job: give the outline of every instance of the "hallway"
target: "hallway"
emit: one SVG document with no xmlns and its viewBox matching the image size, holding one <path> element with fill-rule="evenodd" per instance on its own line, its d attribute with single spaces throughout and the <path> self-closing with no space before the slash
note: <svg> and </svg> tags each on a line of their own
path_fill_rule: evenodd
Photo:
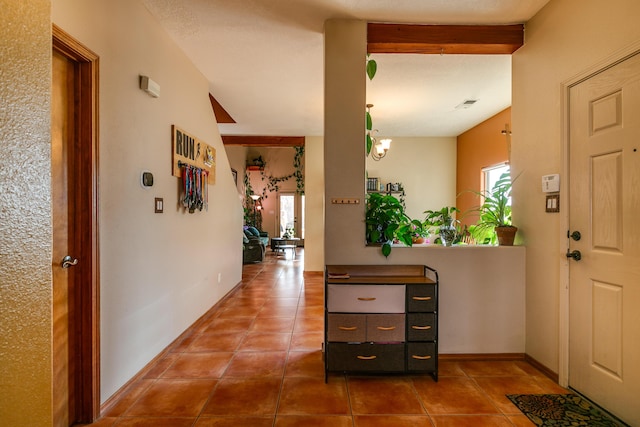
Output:
<svg viewBox="0 0 640 427">
<path fill-rule="evenodd" d="M 92 426 L 227 426 L 276 427 L 299 426 L 375 427 L 412 426 L 533 426 L 504 395 L 514 393 L 560 393 L 567 392 L 524 361 L 467 361 L 441 360 L 438 383 L 429 376 L 350 376 L 331 374 L 325 385 L 321 347 L 323 336 L 323 280 L 320 274 L 303 276 L 304 249 L 299 249 L 296 259 L 286 259 L 269 251 L 264 263 L 244 265 L 242 284 L 183 335 L 184 339 L 167 352 Z"/>
</svg>

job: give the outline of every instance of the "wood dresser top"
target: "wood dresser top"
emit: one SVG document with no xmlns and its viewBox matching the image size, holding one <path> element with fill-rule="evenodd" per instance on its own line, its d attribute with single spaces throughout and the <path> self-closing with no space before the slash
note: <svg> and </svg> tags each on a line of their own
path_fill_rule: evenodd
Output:
<svg viewBox="0 0 640 427">
<path fill-rule="evenodd" d="M 433 284 L 436 282 L 425 275 L 425 265 L 327 265 L 325 271 L 325 276 L 328 283 L 335 284 L 357 284 L 361 283 L 366 284 Z"/>
</svg>

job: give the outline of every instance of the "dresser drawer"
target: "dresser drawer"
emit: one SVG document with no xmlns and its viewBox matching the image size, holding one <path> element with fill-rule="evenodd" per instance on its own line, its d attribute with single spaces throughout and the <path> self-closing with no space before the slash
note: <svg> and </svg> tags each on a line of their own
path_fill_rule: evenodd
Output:
<svg viewBox="0 0 640 427">
<path fill-rule="evenodd" d="M 374 342 L 405 342 L 405 314 L 372 314 L 367 316 L 367 328 L 366 340 Z"/>
<path fill-rule="evenodd" d="M 329 312 L 364 313 L 405 313 L 405 285 L 327 285 L 327 308 Z"/>
<path fill-rule="evenodd" d="M 343 342 L 364 342 L 366 339 L 366 315 L 360 314 L 328 314 L 327 337 L 328 341 Z"/>
<path fill-rule="evenodd" d="M 424 284 L 426 285 L 407 285 L 407 312 L 436 312 L 436 285 Z"/>
<path fill-rule="evenodd" d="M 431 341 L 435 340 L 437 328 L 437 318 L 435 313 L 409 313 L 407 316 L 407 341 Z"/>
<path fill-rule="evenodd" d="M 409 343 L 407 346 L 407 367 L 409 371 L 419 371 L 430 372 L 435 371 L 437 355 L 436 352 L 436 343 Z"/>
<path fill-rule="evenodd" d="M 359 344 L 329 343 L 327 347 L 327 364 L 328 370 L 337 371 L 400 372 L 404 371 L 404 344 Z"/>
</svg>

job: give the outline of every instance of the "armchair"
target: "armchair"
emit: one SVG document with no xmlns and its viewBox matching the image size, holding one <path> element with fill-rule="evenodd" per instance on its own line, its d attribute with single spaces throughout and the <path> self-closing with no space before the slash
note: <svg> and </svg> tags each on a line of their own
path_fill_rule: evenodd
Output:
<svg viewBox="0 0 640 427">
<path fill-rule="evenodd" d="M 244 230 L 243 235 L 243 264 L 254 263 L 263 262 L 266 250 L 265 246 L 259 238 L 250 233 L 246 230 Z"/>
<path fill-rule="evenodd" d="M 262 242 L 265 247 L 269 244 L 269 237 L 267 232 L 261 231 L 252 226 L 247 226 L 249 227 L 245 227 L 245 231 L 247 231 L 253 235 L 254 236 L 259 238 Z"/>
</svg>

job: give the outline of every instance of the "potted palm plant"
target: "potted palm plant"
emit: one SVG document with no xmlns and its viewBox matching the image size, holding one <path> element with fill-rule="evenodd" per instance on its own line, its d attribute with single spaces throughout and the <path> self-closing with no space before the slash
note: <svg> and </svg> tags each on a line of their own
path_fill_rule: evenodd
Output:
<svg viewBox="0 0 640 427">
<path fill-rule="evenodd" d="M 391 251 L 391 245 L 395 240 L 408 246 L 412 246 L 412 241 L 413 231 L 417 226 L 421 226 L 420 220 L 412 220 L 405 213 L 403 204 L 396 198 L 391 195 L 379 193 L 369 193 L 367 199 L 367 204 L 365 216 L 367 243 L 374 244 L 381 244 L 382 248 L 382 254 L 387 258 Z"/>
<path fill-rule="evenodd" d="M 494 230 L 497 236 L 498 244 L 502 246 L 512 246 L 518 228 L 512 225 L 510 199 L 512 186 L 512 182 L 510 172 L 503 173 L 490 191 L 476 193 L 483 197 L 483 204 L 474 209 L 480 216 L 479 220 L 475 227 L 476 231 L 481 233 L 487 231 Z"/>
<path fill-rule="evenodd" d="M 423 212 L 427 215 L 424 222 L 425 226 L 438 227 L 438 231 L 443 246 L 452 246 L 455 242 L 458 236 L 457 228 L 456 225 L 457 221 L 453 215 L 453 214 L 460 211 L 455 207 L 446 206 L 438 210 L 428 210 Z"/>
</svg>

